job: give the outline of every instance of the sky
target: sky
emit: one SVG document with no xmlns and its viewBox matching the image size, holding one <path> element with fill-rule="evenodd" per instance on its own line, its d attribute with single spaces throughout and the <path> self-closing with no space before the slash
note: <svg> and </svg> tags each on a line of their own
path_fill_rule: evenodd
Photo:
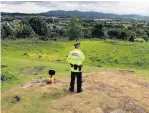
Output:
<svg viewBox="0 0 149 113">
<path fill-rule="evenodd" d="M 137 14 L 145 16 L 149 16 L 149 1 L 138 1 L 132 0 L 130 1 L 126 0 L 128 1 L 123 2 L 125 1 L 31 1 L 2 1 L 0 5 L 1 12 L 12 12 L 29 13 L 37 13 L 46 12 L 52 10 L 61 10 L 70 11 L 74 10 L 85 11 L 93 11 L 107 13 L 125 14 Z"/>
</svg>

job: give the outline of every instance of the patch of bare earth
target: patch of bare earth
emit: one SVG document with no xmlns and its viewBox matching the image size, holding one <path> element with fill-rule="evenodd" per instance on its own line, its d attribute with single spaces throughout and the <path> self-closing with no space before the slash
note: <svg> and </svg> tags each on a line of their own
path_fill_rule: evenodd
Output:
<svg viewBox="0 0 149 113">
<path fill-rule="evenodd" d="M 30 75 L 31 74 L 36 75 L 40 72 L 46 67 L 43 66 L 38 66 L 34 67 L 26 67 L 26 68 L 21 70 L 21 73 L 25 75 Z"/>
<path fill-rule="evenodd" d="M 53 113 L 149 113 L 149 79 L 136 76 L 131 73 L 133 72 L 126 71 L 116 70 L 118 71 L 113 70 L 115 71 L 96 72 L 88 73 L 84 73 L 83 76 L 83 87 L 84 91 L 81 93 L 76 93 L 64 92 L 69 94 L 64 96 L 64 97 L 56 99 L 51 101 L 53 105 L 49 107 L 49 110 Z M 38 80 L 27 83 L 21 86 L 21 88 L 31 88 L 39 87 L 44 90 L 43 94 L 44 93 L 51 88 L 68 88 L 69 86 L 69 80 L 56 80 L 54 84 L 47 85 L 45 80 Z M 48 113 L 48 108 L 47 111 Z"/>
</svg>

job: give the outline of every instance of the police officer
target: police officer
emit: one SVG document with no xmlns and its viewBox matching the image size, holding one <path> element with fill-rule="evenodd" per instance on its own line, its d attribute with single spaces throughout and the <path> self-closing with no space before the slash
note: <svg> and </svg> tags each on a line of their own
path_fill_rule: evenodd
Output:
<svg viewBox="0 0 149 113">
<path fill-rule="evenodd" d="M 82 88 L 82 67 L 83 67 L 82 63 L 85 59 L 85 57 L 83 53 L 79 48 L 80 48 L 80 43 L 78 42 L 74 44 L 75 49 L 70 52 L 67 58 L 68 63 L 70 63 L 71 69 L 71 78 L 69 91 L 73 92 L 74 90 L 75 76 L 77 79 L 77 92 L 79 93 L 83 91 Z"/>
</svg>

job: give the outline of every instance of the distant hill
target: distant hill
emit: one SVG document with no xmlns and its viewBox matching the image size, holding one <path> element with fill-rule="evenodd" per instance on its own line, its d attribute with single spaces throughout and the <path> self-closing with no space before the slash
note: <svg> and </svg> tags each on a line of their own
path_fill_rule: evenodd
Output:
<svg viewBox="0 0 149 113">
<path fill-rule="evenodd" d="M 41 13 L 25 14 L 27 13 L 5 13 L 3 12 L 1 13 L 2 17 L 4 15 L 14 15 L 12 16 L 17 15 L 21 15 L 19 16 L 26 15 L 35 15 L 48 16 L 63 17 L 69 17 L 74 14 L 82 18 L 86 18 L 99 19 L 138 19 L 145 20 L 143 19 L 148 20 L 149 20 L 149 16 L 143 16 L 135 14 L 125 15 L 120 15 L 112 13 L 104 13 L 91 11 L 85 12 L 74 10 L 75 11 L 70 11 L 56 10 L 52 10 L 54 11 L 50 11 Z"/>
<path fill-rule="evenodd" d="M 38 15 L 33 13 L 32 14 L 24 13 L 20 13 L 16 12 L 16 13 L 5 12 L 1 12 L 1 16 L 7 16 L 5 15 L 12 16 L 25 16 L 34 15 Z"/>
<path fill-rule="evenodd" d="M 144 16 L 131 14 L 132 15 L 121 15 L 110 13 L 93 12 L 93 11 L 86 12 L 76 11 L 78 10 L 70 11 L 56 10 L 58 11 L 50 11 L 42 13 L 40 13 L 41 15 L 52 16 L 58 16 L 65 17 L 69 17 L 73 14 L 74 14 L 82 18 L 89 18 L 104 19 L 102 18 L 106 19 L 104 18 L 111 19 L 142 19 L 146 18 Z"/>
</svg>

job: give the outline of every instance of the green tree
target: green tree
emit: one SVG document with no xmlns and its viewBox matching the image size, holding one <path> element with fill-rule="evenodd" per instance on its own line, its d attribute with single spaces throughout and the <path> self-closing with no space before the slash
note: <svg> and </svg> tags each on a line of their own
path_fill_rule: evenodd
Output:
<svg viewBox="0 0 149 113">
<path fill-rule="evenodd" d="M 30 17 L 26 16 L 27 17 L 22 18 L 21 23 L 26 25 L 29 26 L 31 25 L 29 23 Z"/>
<path fill-rule="evenodd" d="M 40 35 L 38 36 L 43 36 L 47 35 L 48 29 L 47 31 L 47 26 L 45 22 L 42 18 L 38 17 L 32 17 L 29 19 L 29 23 L 32 28 L 36 34 Z"/>
<path fill-rule="evenodd" d="M 7 24 L 5 24 L 3 25 L 2 26 L 1 30 L 2 34 L 1 32 L 2 36 L 2 39 L 10 38 L 8 37 L 13 34 L 11 27 Z"/>
<path fill-rule="evenodd" d="M 103 25 L 101 24 L 97 24 L 94 26 L 93 27 L 91 34 L 93 38 L 104 38 L 104 32 Z"/>
<path fill-rule="evenodd" d="M 83 28 L 81 25 L 80 26 L 78 22 L 79 20 L 77 16 L 73 15 L 71 18 L 71 19 L 68 25 L 68 34 L 69 40 L 75 40 L 83 37 L 83 30 L 82 32 Z"/>
<path fill-rule="evenodd" d="M 14 33 L 16 37 L 20 38 L 24 38 L 29 37 L 33 34 L 34 34 L 34 33 L 31 27 L 24 24 L 18 24 L 14 25 Z"/>
<path fill-rule="evenodd" d="M 2 39 L 6 39 L 7 37 L 6 31 L 2 26 L 1 31 L 1 37 Z"/>
<path fill-rule="evenodd" d="M 120 35 L 121 31 L 117 29 L 112 29 L 107 32 L 109 33 L 107 33 L 110 38 L 116 38 L 116 40 L 119 36 L 120 38 Z"/>
<path fill-rule="evenodd" d="M 138 29 L 134 32 L 136 32 L 137 37 L 140 37 L 144 35 L 148 35 L 147 34 L 144 29 Z"/>
<path fill-rule="evenodd" d="M 136 33 L 134 32 L 130 32 L 129 35 L 129 41 L 134 42 L 136 38 Z"/>
<path fill-rule="evenodd" d="M 149 38 L 149 28 L 145 30 L 146 33 Z"/>
<path fill-rule="evenodd" d="M 87 29 L 87 27 L 83 29 L 84 34 L 84 38 L 91 38 L 91 28 L 89 26 Z"/>
<path fill-rule="evenodd" d="M 118 39 L 127 40 L 128 40 L 129 36 L 127 31 L 123 30 L 122 30 L 119 37 L 118 38 Z"/>
</svg>

